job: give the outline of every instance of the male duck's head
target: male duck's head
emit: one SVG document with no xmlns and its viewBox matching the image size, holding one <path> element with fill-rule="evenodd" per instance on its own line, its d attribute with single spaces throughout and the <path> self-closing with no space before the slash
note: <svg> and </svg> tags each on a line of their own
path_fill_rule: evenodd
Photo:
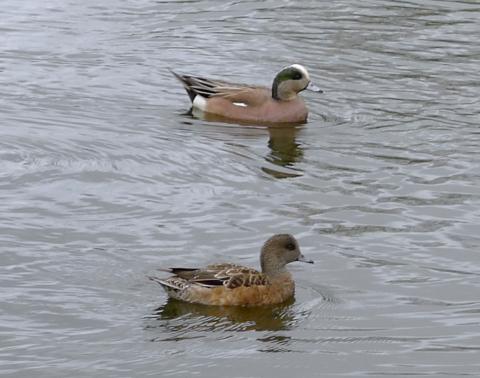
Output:
<svg viewBox="0 0 480 378">
<path fill-rule="evenodd" d="M 276 76 L 273 82 L 272 89 L 272 97 L 277 100 L 287 101 L 295 99 L 298 93 L 306 89 L 308 89 L 317 92 L 322 92 L 319 88 L 312 84 L 307 70 L 301 64 L 293 64 L 293 65 L 283 68 Z"/>
</svg>

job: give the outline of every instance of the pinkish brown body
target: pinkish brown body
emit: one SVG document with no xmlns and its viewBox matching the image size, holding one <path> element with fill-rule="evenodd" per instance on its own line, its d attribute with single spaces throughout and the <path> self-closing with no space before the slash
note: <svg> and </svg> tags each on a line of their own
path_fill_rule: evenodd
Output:
<svg viewBox="0 0 480 378">
<path fill-rule="evenodd" d="M 263 101 L 258 101 L 246 106 L 238 106 L 229 99 L 220 97 L 211 97 L 207 103 L 204 112 L 217 115 L 235 120 L 250 122 L 267 123 L 302 123 L 306 122 L 308 115 L 308 111 L 303 100 L 298 96 L 294 99 L 289 101 L 275 100 L 269 95 L 269 90 L 264 89 L 266 95 L 257 97 Z"/>
<path fill-rule="evenodd" d="M 174 74 L 176 78 L 182 82 L 192 102 L 192 109 L 200 111 L 210 120 L 209 114 L 220 117 L 237 121 L 241 123 L 262 124 L 295 124 L 307 122 L 308 110 L 298 93 L 306 89 L 322 92 L 311 83 L 309 74 L 303 66 L 295 64 L 282 69 L 276 76 L 271 88 L 230 83 L 217 80 L 213 80 L 195 76 Z"/>
</svg>

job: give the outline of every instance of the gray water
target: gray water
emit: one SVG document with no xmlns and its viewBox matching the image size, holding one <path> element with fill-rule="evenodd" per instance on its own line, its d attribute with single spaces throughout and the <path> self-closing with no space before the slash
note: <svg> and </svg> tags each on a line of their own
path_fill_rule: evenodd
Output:
<svg viewBox="0 0 480 378">
<path fill-rule="evenodd" d="M 4 1 L 1 6 L 0 43 L 0 375 L 16 377 L 179 377 L 478 376 L 480 369 L 480 2 L 476 1 L 210 1 Z M 163 266 L 199 266 L 216 261 L 230 261 L 256 267 L 262 241 L 277 232 L 290 232 L 298 238 L 303 252 L 316 265 L 290 264 L 297 286 L 296 299 L 279 307 L 255 309 L 215 308 L 168 302 L 164 292 L 146 278 Z M 311 115 L 304 127 L 270 129 L 207 121 L 188 116 L 188 96 L 167 69 L 268 86 L 278 69 L 295 62 L 305 65 L 324 94 L 303 93 Z"/>
</svg>

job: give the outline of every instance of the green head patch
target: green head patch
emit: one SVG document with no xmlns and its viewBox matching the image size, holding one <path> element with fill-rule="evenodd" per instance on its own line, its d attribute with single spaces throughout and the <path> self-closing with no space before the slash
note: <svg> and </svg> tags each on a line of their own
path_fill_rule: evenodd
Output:
<svg viewBox="0 0 480 378">
<path fill-rule="evenodd" d="M 300 80 L 305 78 L 305 73 L 294 65 L 295 66 L 290 66 L 285 68 L 278 73 L 275 78 L 273 82 L 272 89 L 272 98 L 279 100 L 278 93 L 278 86 L 283 82 L 290 80 Z"/>
</svg>

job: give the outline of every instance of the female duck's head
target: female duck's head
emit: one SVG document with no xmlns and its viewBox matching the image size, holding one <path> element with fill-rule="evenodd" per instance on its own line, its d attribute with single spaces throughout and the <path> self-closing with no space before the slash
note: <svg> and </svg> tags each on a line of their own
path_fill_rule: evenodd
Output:
<svg viewBox="0 0 480 378">
<path fill-rule="evenodd" d="M 311 263 L 314 261 L 306 259 L 300 250 L 297 240 L 291 234 L 277 234 L 267 240 L 262 247 L 260 259 L 262 271 L 264 273 L 272 276 L 285 271 L 285 266 L 289 263 L 296 261 Z"/>
</svg>

